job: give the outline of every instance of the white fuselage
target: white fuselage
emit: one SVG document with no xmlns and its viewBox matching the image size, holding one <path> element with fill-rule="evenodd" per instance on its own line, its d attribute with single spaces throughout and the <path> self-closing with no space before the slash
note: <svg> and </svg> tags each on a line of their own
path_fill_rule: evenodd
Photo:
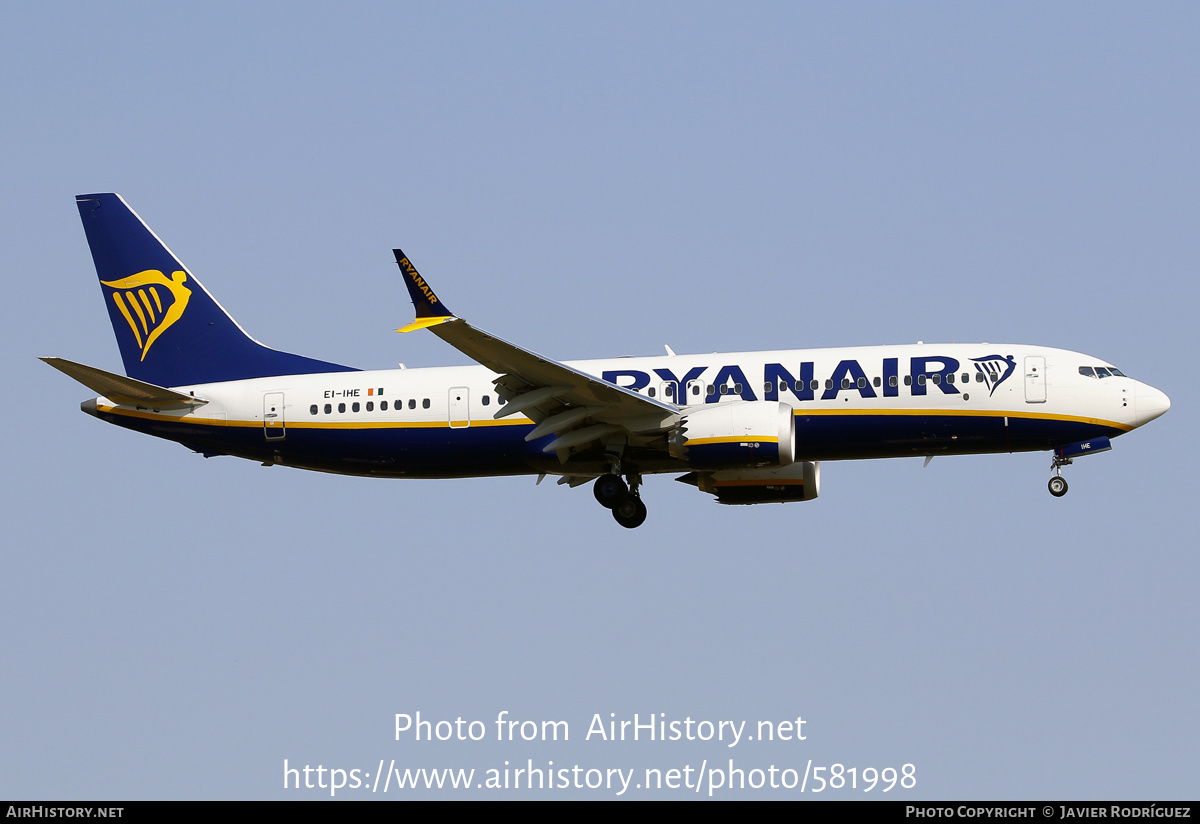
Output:
<svg viewBox="0 0 1200 824">
<path fill-rule="evenodd" d="M 1091 377 L 1080 367 L 1113 369 L 1106 361 L 1074 352 L 1037 346 L 982 344 L 920 344 L 568 361 L 567 365 L 654 399 L 688 409 L 745 401 L 780 401 L 791 406 L 796 418 L 796 461 L 1051 449 L 1062 443 L 1124 433 L 1160 415 L 1170 406 L 1163 392 L 1125 376 Z M 571 471 L 524 438 L 534 422 L 520 414 L 496 419 L 503 406 L 493 382 L 497 375 L 482 365 L 296 375 L 177 387 L 209 402 L 190 411 L 137 409 L 98 399 L 98 414 L 125 425 L 183 442 L 199 450 L 269 459 L 282 464 L 354 474 L 436 477 Z M 688 466 L 664 454 L 645 456 L 644 472 L 685 471 Z"/>
</svg>

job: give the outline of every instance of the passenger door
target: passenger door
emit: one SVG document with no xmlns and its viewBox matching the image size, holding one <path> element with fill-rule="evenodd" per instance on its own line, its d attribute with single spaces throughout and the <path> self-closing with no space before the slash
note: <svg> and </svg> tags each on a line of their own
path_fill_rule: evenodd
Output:
<svg viewBox="0 0 1200 824">
<path fill-rule="evenodd" d="M 264 393 L 263 408 L 263 417 L 264 435 L 267 440 L 280 440 L 286 437 L 284 410 L 284 393 L 280 392 Z"/>
<path fill-rule="evenodd" d="M 1046 403 L 1045 357 L 1040 356 L 1026 356 L 1025 361 L 1025 391 L 1027 403 Z"/>
</svg>

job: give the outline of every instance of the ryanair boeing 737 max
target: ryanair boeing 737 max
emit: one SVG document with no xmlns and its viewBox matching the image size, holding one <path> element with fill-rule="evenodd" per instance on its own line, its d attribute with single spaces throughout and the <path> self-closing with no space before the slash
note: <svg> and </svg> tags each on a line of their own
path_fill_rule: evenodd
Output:
<svg viewBox="0 0 1200 824">
<path fill-rule="evenodd" d="M 1052 450 L 1051 494 L 1061 497 L 1068 488 L 1059 468 L 1078 456 L 1109 450 L 1111 439 L 1159 417 L 1171 406 L 1165 393 L 1126 376 L 1108 362 L 1075 352 L 1027 345 L 967 344 L 907 345 L 690 355 L 556 362 L 495 337 L 454 316 L 399 249 L 394 254 L 416 311 L 416 320 L 398 332 L 427 329 L 477 362 L 477 366 L 367 371 L 272 350 L 249 337 L 118 194 L 78 195 L 77 202 L 127 375 L 123 376 L 58 358 L 42 358 L 100 395 L 81 407 L 102 420 L 180 443 L 206 456 L 227 454 L 277 465 L 362 476 L 436 478 L 529 474 L 554 475 L 570 487 L 592 482 L 595 497 L 624 527 L 638 527 L 646 517 L 640 486 L 646 474 L 669 473 L 730 505 L 810 500 L 818 496 L 821 460 Z"/>
</svg>

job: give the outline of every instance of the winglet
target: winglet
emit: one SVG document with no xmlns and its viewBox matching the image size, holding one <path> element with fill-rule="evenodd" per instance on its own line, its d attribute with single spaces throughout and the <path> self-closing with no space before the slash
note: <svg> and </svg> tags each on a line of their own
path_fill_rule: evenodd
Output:
<svg viewBox="0 0 1200 824">
<path fill-rule="evenodd" d="M 416 319 L 411 323 L 397 330 L 397 332 L 409 332 L 453 320 L 456 318 L 439 299 L 400 249 L 393 249 L 396 261 L 401 271 L 416 313 Z"/>
</svg>

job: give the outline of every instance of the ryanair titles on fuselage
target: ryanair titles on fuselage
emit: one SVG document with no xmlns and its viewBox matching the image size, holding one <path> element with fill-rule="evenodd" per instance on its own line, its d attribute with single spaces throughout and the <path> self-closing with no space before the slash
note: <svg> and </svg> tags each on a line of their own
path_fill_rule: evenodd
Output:
<svg viewBox="0 0 1200 824">
<path fill-rule="evenodd" d="M 1015 371 L 1016 360 L 1013 355 L 988 354 L 971 359 L 965 368 L 959 359 L 944 355 L 922 355 L 909 358 L 907 373 L 900 372 L 900 357 L 881 358 L 881 369 L 872 380 L 857 359 L 842 359 L 827 377 L 817 380 L 814 361 L 802 361 L 795 373 L 779 363 L 764 363 L 761 381 L 752 382 L 738 364 L 721 366 L 711 378 L 704 377 L 710 366 L 695 366 L 680 375 L 668 368 L 654 368 L 650 372 L 634 369 L 609 369 L 602 372 L 602 379 L 637 392 L 660 382 L 668 398 L 680 398 L 682 404 L 713 403 L 734 396 L 749 401 L 762 400 L 773 401 L 793 399 L 799 401 L 834 400 L 843 392 L 855 392 L 860 398 L 899 397 L 902 384 L 907 393 L 916 396 L 927 395 L 930 385 L 950 396 L 968 389 L 967 382 L 973 379 L 991 394 Z"/>
</svg>

